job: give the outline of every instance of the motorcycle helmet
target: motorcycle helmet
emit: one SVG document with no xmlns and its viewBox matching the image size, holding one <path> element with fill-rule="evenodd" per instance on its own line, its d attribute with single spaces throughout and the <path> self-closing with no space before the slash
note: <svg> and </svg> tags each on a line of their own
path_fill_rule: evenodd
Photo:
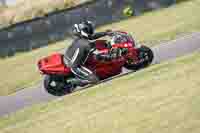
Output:
<svg viewBox="0 0 200 133">
<path fill-rule="evenodd" d="M 83 21 L 82 23 L 78 24 L 74 24 L 73 28 L 72 32 L 73 30 L 73 34 L 79 36 L 79 37 L 83 37 L 88 39 L 90 36 L 94 34 L 94 24 L 90 21 Z"/>
</svg>

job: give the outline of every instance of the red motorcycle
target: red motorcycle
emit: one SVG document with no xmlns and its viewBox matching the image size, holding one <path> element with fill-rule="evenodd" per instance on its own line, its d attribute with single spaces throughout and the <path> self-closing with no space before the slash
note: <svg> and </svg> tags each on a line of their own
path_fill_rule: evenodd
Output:
<svg viewBox="0 0 200 133">
<path fill-rule="evenodd" d="M 135 71 L 148 66 L 149 65 L 150 65 L 153 59 L 153 53 L 151 49 L 145 46 L 141 46 L 137 45 L 131 35 L 125 32 L 116 31 L 115 33 L 114 31 L 112 36 L 111 36 L 109 41 L 105 40 L 96 40 L 95 42 L 97 51 L 103 53 L 112 53 L 113 49 L 118 49 L 120 55 L 119 57 L 109 61 L 105 61 L 99 60 L 95 57 L 93 52 L 91 52 L 85 64 L 85 66 L 94 72 L 100 79 L 100 80 L 104 80 L 117 75 L 121 73 L 123 67 Z M 55 53 L 47 57 L 40 59 L 38 63 L 38 67 L 41 74 L 45 75 L 44 80 L 44 87 L 50 94 L 57 95 L 62 95 L 64 94 L 73 92 L 74 90 L 77 86 L 72 84 L 68 82 L 69 79 L 74 78 L 75 78 L 75 76 L 71 71 L 69 67 L 64 63 L 64 59 L 63 54 L 59 53 Z"/>
</svg>

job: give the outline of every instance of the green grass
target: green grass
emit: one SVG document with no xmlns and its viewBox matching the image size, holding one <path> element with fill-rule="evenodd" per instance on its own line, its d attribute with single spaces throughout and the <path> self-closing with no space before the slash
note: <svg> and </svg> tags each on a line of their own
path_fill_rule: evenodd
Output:
<svg viewBox="0 0 200 133">
<path fill-rule="evenodd" d="M 27 0 L 17 0 L 17 2 L 16 4 L 12 6 L 8 6 L 7 8 L 3 8 L 0 13 L 0 28 L 7 27 L 10 25 L 20 22 L 32 19 L 37 17 L 41 17 L 51 12 L 53 12 L 59 10 L 65 9 L 76 6 L 85 2 L 90 1 L 88 0 L 43 0 L 39 1 Z"/>
<path fill-rule="evenodd" d="M 77 93 L 61 98 L 49 103 L 37 105 L 27 108 L 9 116 L 2 117 L 0 120 L 0 133 L 34 133 L 38 132 L 47 133 L 53 133 L 57 132 L 62 133 L 86 133 L 90 132 L 97 133 L 145 133 L 149 132 L 160 133 L 186 133 L 191 132 L 196 133 L 200 132 L 199 122 L 200 124 L 200 112 L 199 108 L 200 100 L 200 88 L 199 90 L 200 82 L 200 77 L 199 79 L 200 71 L 199 67 L 200 65 L 200 52 L 193 53 L 194 54 L 180 58 L 176 60 L 153 66 L 130 75 L 116 79 L 110 82 L 105 83 Z"/>
<path fill-rule="evenodd" d="M 200 30 L 200 18 L 199 14 L 200 10 L 200 0 L 192 0 L 187 2 L 174 6 L 170 8 L 164 9 L 150 13 L 148 13 L 143 16 L 134 18 L 134 17 L 127 20 L 102 27 L 99 30 L 101 31 L 107 29 L 118 29 L 130 32 L 134 35 L 139 42 L 147 42 L 149 46 L 152 46 L 159 43 L 159 41 L 168 40 L 173 39 L 177 37 L 177 35 L 194 32 Z M 40 58 L 49 54 L 56 50 L 66 47 L 66 42 L 59 42 L 60 44 L 53 45 L 46 48 L 39 49 L 32 52 L 27 53 L 23 53 L 14 57 L 9 58 L 0 60 L 0 67 L 1 65 L 0 73 L 4 76 L 0 76 L 0 81 L 1 79 L 0 86 L 1 90 L 0 91 L 0 95 L 7 95 L 17 91 L 18 90 L 23 88 L 34 84 L 40 81 L 41 79 L 38 72 L 36 68 L 36 61 Z"/>
</svg>

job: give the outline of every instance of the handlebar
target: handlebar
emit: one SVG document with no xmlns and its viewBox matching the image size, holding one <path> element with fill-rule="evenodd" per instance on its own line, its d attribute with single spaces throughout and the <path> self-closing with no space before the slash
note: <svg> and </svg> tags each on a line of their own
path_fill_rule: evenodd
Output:
<svg viewBox="0 0 200 133">
<path fill-rule="evenodd" d="M 120 35 L 130 36 L 129 35 L 129 34 L 118 31 L 111 31 L 111 36 Z"/>
</svg>

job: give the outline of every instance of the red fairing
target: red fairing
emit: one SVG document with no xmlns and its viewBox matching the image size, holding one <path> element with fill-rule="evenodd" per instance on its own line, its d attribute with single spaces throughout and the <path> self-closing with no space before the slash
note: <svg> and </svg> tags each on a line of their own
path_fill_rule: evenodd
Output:
<svg viewBox="0 0 200 133">
<path fill-rule="evenodd" d="M 68 75 L 70 72 L 71 74 L 71 72 L 70 68 L 66 67 L 64 64 L 63 59 L 63 55 L 59 53 L 54 53 L 56 54 L 53 54 L 40 60 L 39 59 L 38 66 L 38 67 L 41 73 L 44 74 L 57 74 Z"/>
<path fill-rule="evenodd" d="M 107 40 L 96 40 L 95 43 L 96 49 L 100 50 L 107 49 L 106 44 L 107 46 L 106 41 Z"/>
<path fill-rule="evenodd" d="M 91 56 L 87 61 L 86 64 L 87 67 L 95 73 L 97 74 L 100 79 L 105 79 L 107 78 L 121 73 L 122 69 L 122 67 L 125 63 L 125 61 L 124 57 L 121 57 L 117 59 L 115 59 L 111 61 L 99 61 L 95 59 L 95 58 Z"/>
<path fill-rule="evenodd" d="M 124 57 L 123 56 L 119 58 L 115 59 L 111 61 L 99 61 L 94 58 L 94 56 L 90 56 L 86 63 L 86 66 L 95 73 L 97 74 L 100 79 L 105 79 L 107 78 L 121 73 L 122 69 L 122 67 L 125 63 L 126 61 Z M 99 40 L 97 41 L 96 42 L 96 47 L 100 53 L 107 53 L 109 52 L 109 48 L 108 48 L 105 40 Z"/>
</svg>

